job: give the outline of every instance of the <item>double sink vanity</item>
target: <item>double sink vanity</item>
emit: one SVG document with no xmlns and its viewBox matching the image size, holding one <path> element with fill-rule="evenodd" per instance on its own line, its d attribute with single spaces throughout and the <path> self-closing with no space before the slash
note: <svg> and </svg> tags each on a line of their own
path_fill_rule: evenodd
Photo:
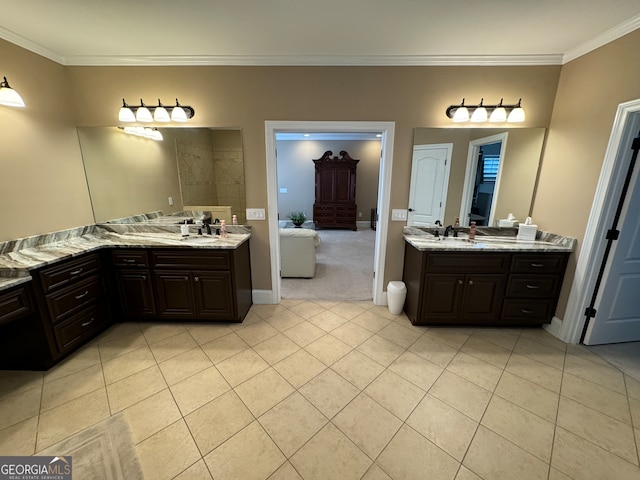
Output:
<svg viewBox="0 0 640 480">
<path fill-rule="evenodd" d="M 408 289 L 404 309 L 413 325 L 434 325 L 538 327 L 551 321 L 556 307 L 569 255 L 575 247 L 575 239 L 539 231 L 535 241 L 522 241 L 517 239 L 517 229 L 499 229 L 479 227 L 476 239 L 469 239 L 466 232 L 457 237 L 435 236 L 435 230 L 406 226 L 404 231 L 405 247 L 403 281 Z"/>
<path fill-rule="evenodd" d="M 190 225 L 190 236 L 182 237 L 174 218 L 164 221 L 161 216 L 127 224 L 99 224 L 0 244 L 0 369 L 47 369 L 78 348 L 114 322 L 130 320 L 209 321 L 242 322 L 252 304 L 249 240 L 251 230 L 242 226 L 228 226 L 228 236 L 210 235 L 198 235 L 198 226 Z"/>
</svg>

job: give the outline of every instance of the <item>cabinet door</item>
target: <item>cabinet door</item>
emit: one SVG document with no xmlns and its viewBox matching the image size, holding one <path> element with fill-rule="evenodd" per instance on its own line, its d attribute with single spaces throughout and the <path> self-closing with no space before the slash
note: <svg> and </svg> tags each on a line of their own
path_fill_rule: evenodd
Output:
<svg viewBox="0 0 640 480">
<path fill-rule="evenodd" d="M 458 319 L 464 284 L 464 276 L 455 274 L 443 274 L 441 275 L 425 275 L 422 291 L 422 312 L 420 316 L 421 321 L 415 324 L 423 324 L 427 323 L 432 325 L 456 323 Z"/>
<path fill-rule="evenodd" d="M 476 275 L 466 275 L 464 281 L 464 296 L 460 313 L 460 322 L 464 324 L 471 323 L 477 324 L 482 323 L 495 323 L 499 320 L 505 289 L 505 275 L 486 275 L 478 274 Z"/>
<path fill-rule="evenodd" d="M 149 272 L 145 270 L 141 271 L 129 270 L 116 271 L 116 276 L 120 297 L 121 307 L 124 314 L 134 317 L 146 317 L 155 315 L 154 297 L 153 293 L 152 284 Z"/>
<path fill-rule="evenodd" d="M 237 315 L 234 308 L 235 303 L 233 293 L 233 288 L 231 272 L 223 271 L 212 272 L 210 271 L 193 271 L 193 283 L 197 315 L 199 319 L 218 320 L 224 320 L 228 321 L 236 319 Z"/>
<path fill-rule="evenodd" d="M 193 319 L 195 312 L 191 274 L 189 271 L 155 271 L 154 276 L 155 289 L 157 304 L 157 312 L 158 316 L 166 318 L 180 318 Z"/>
</svg>

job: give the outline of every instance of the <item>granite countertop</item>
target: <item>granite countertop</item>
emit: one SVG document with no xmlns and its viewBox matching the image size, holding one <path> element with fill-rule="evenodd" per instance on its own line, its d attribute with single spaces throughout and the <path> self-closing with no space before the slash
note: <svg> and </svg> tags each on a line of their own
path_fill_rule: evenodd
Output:
<svg viewBox="0 0 640 480">
<path fill-rule="evenodd" d="M 251 238 L 250 230 L 242 227 L 229 228 L 230 232 L 226 238 L 215 235 L 197 235 L 197 227 L 190 224 L 190 236 L 183 239 L 177 226 L 169 227 L 130 224 L 126 225 L 98 225 L 40 236 L 1 244 L 0 253 L 0 290 L 31 279 L 29 271 L 66 259 L 103 248 L 129 248 L 166 247 L 212 249 L 235 249 Z"/>
<path fill-rule="evenodd" d="M 460 233 L 458 237 L 436 237 L 430 229 L 423 229 L 412 227 L 404 227 L 404 240 L 420 251 L 468 251 L 503 252 L 573 252 L 577 241 L 572 238 L 541 231 L 537 235 L 535 241 L 525 241 L 516 239 L 517 229 L 506 229 L 488 228 L 479 230 L 474 240 L 468 240 L 468 229 Z"/>
</svg>

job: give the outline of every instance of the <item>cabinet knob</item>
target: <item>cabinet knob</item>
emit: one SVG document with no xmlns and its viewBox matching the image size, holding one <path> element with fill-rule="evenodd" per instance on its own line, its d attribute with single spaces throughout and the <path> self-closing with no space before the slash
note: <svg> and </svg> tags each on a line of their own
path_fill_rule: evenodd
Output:
<svg viewBox="0 0 640 480">
<path fill-rule="evenodd" d="M 474 285 L 474 284 L 473 280 L 469 280 L 469 284 L 470 286 Z"/>
<path fill-rule="evenodd" d="M 196 282 L 199 281 L 199 277 L 197 275 L 194 279 Z"/>
<path fill-rule="evenodd" d="M 463 284 L 463 280 L 459 279 L 458 282 L 459 285 L 462 285 Z"/>
</svg>

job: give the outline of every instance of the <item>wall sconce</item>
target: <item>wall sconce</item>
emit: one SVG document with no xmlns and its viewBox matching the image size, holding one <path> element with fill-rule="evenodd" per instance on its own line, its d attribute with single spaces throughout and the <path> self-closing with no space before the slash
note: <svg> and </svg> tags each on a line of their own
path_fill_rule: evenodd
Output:
<svg viewBox="0 0 640 480">
<path fill-rule="evenodd" d="M 117 127 L 120 129 L 126 134 L 130 134 L 158 141 L 162 141 L 163 137 L 162 133 L 156 128 L 145 127 L 139 126 L 130 126 L 126 127 Z"/>
<path fill-rule="evenodd" d="M 445 114 L 456 123 L 460 123 L 470 121 L 476 123 L 486 122 L 497 123 L 503 122 L 514 123 L 524 122 L 525 116 L 524 110 L 521 106 L 521 98 L 517 104 L 507 105 L 503 104 L 503 99 L 501 99 L 499 104 L 493 105 L 485 105 L 482 98 L 479 105 L 465 105 L 464 97 L 460 105 L 452 105 L 447 108 Z M 473 112 L 469 114 L 470 109 Z"/>
<path fill-rule="evenodd" d="M 148 106 L 143 103 L 141 98 L 140 105 L 132 106 L 128 105 L 123 98 L 123 104 L 119 112 L 119 121 L 124 122 L 136 122 L 149 123 L 154 121 L 159 122 L 167 122 L 171 121 L 178 122 L 185 122 L 194 116 L 195 112 L 192 107 L 184 105 L 180 105 L 177 98 L 175 106 L 164 106 L 158 98 L 158 106 Z"/>
<path fill-rule="evenodd" d="M 25 103 L 19 94 L 12 88 L 9 85 L 6 77 L 2 77 L 5 79 L 0 83 L 0 105 L 15 107 L 25 107 Z"/>
</svg>

